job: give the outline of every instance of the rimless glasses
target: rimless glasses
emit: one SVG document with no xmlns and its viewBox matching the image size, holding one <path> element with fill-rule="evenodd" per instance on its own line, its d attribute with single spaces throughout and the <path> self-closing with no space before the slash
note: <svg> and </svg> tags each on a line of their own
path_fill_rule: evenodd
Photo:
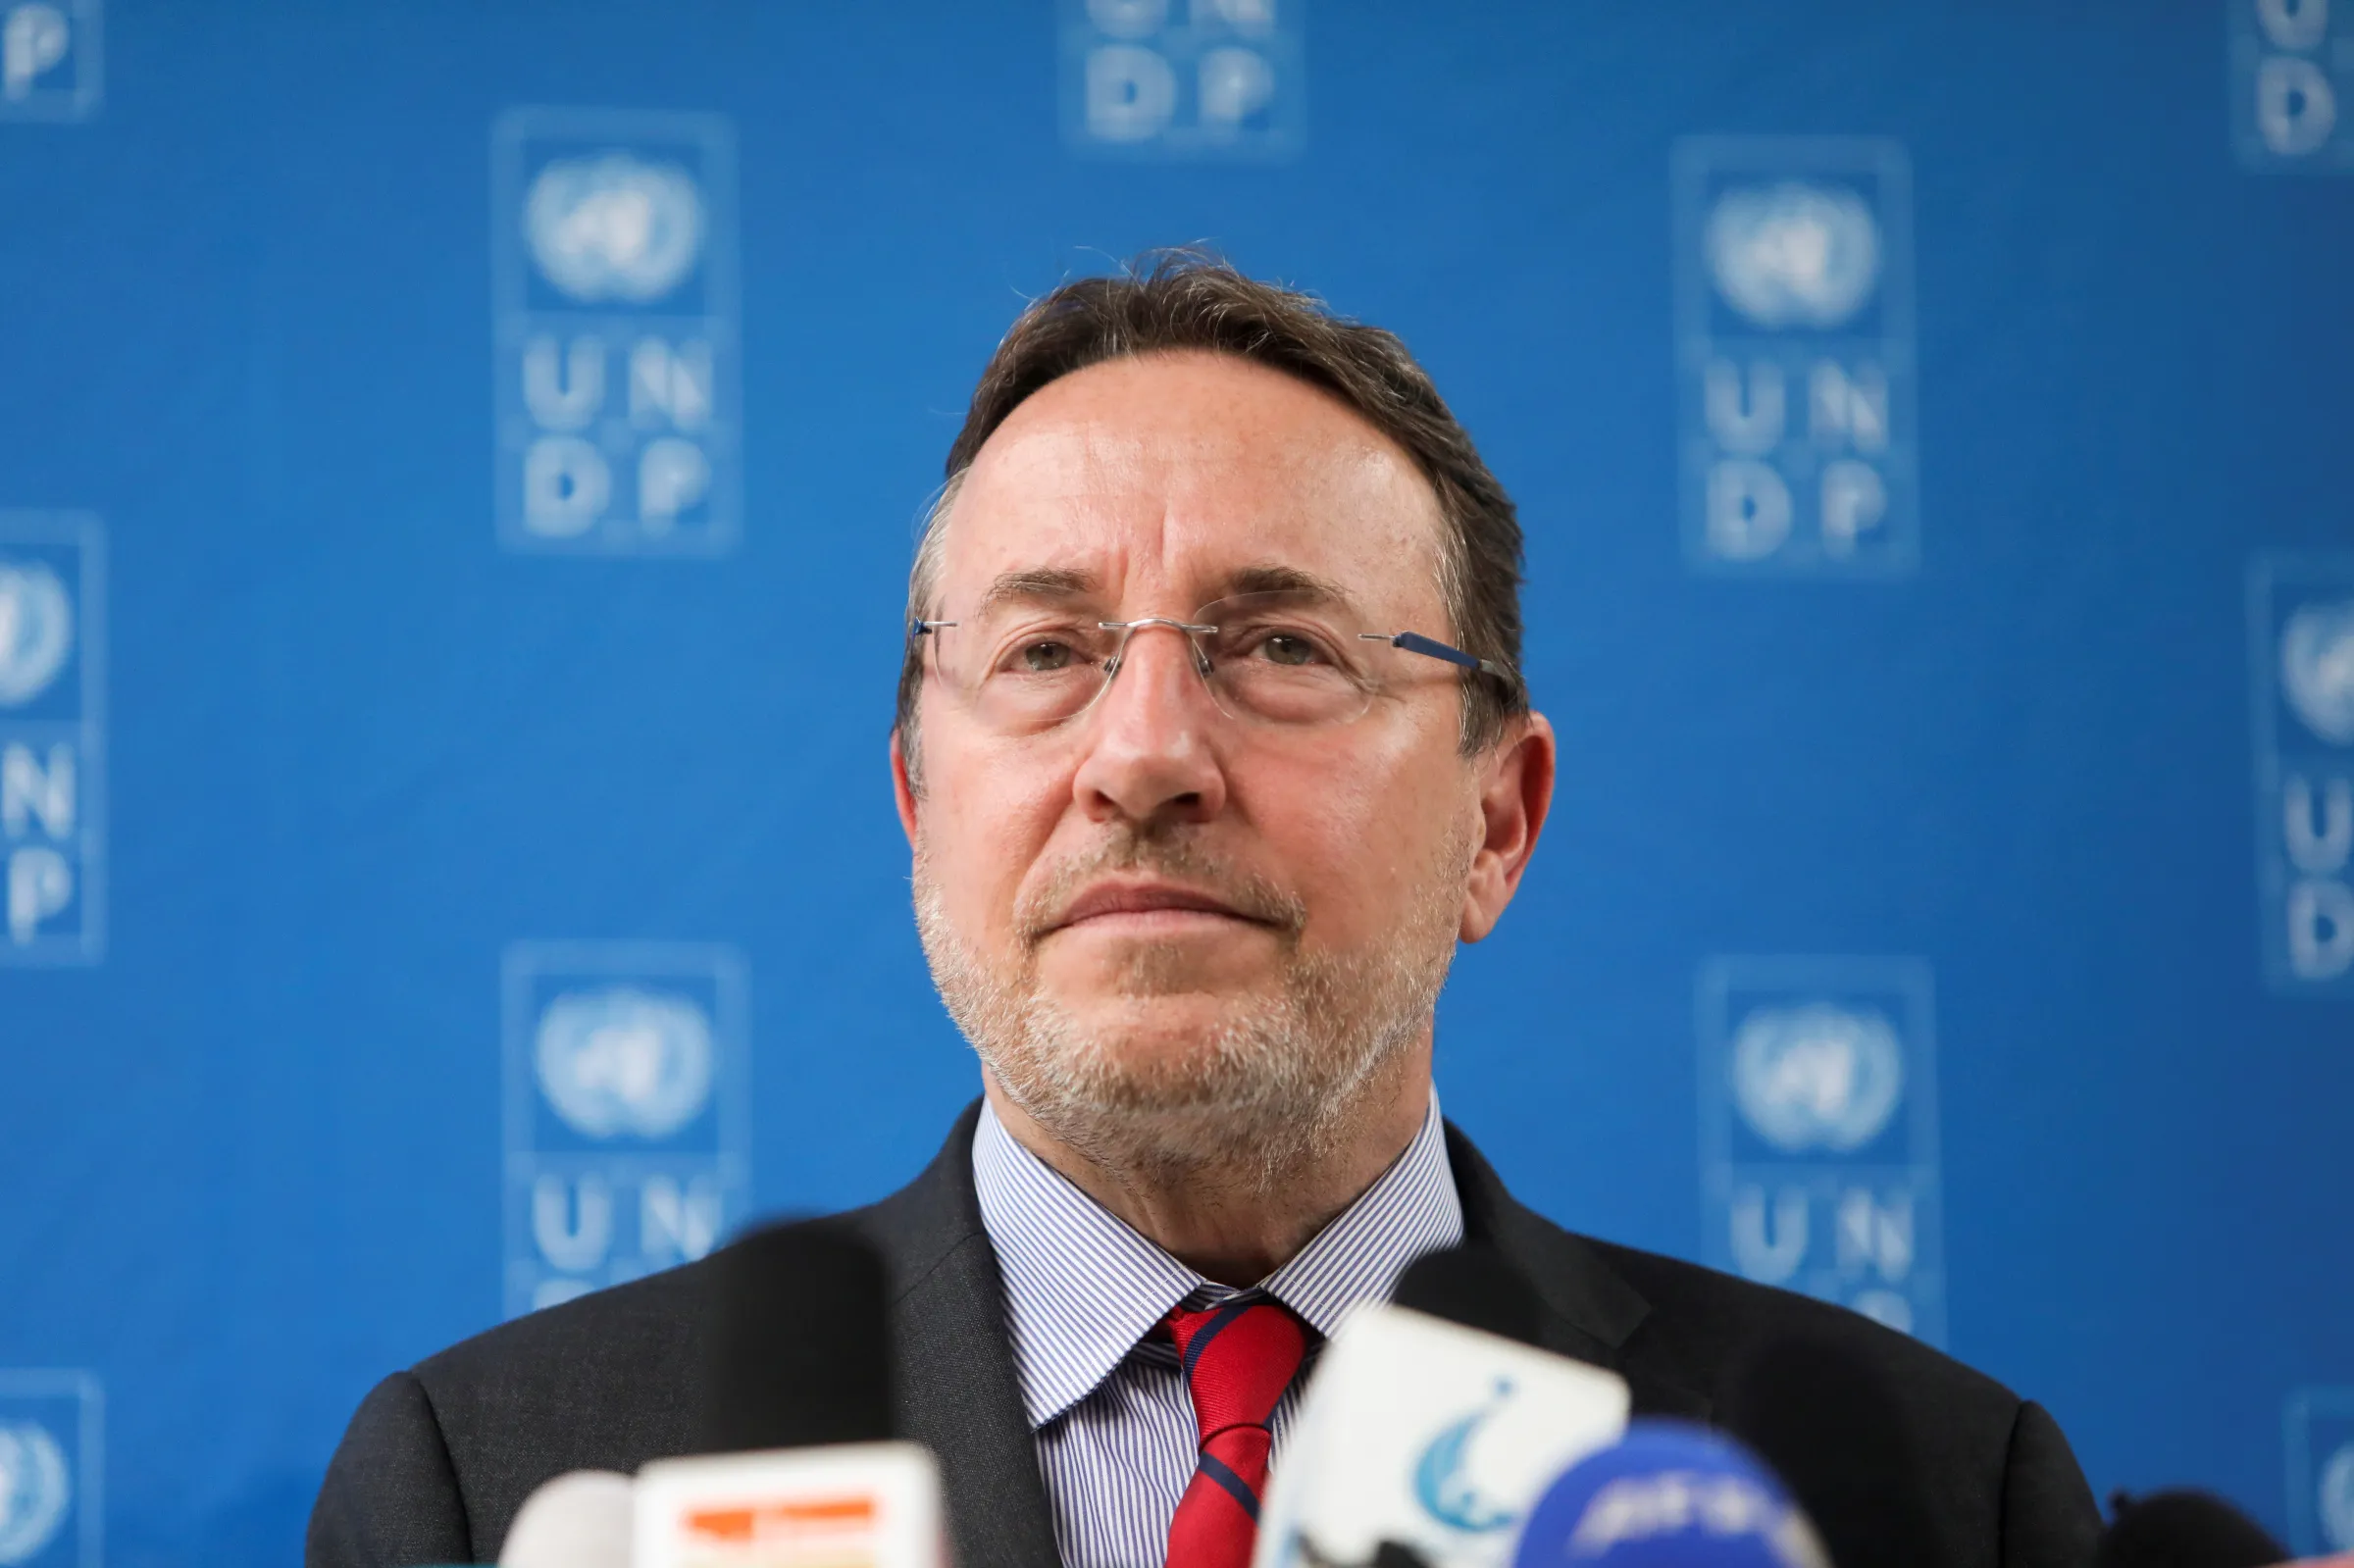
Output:
<svg viewBox="0 0 2354 1568">
<path fill-rule="evenodd" d="M 1519 679 L 1510 668 L 1412 632 L 1365 632 L 1349 625 L 1344 613 L 1312 596 L 1281 591 L 1233 595 L 1203 606 L 1188 620 L 1154 616 L 1125 622 L 1097 620 L 1063 607 L 1010 602 L 970 619 L 915 621 L 909 637 L 929 642 L 929 668 L 986 726 L 1004 733 L 1036 733 L 1084 714 L 1117 676 L 1131 636 L 1149 627 L 1181 632 L 1191 648 L 1192 664 L 1221 713 L 1246 723 L 1295 727 L 1338 725 L 1364 715 L 1380 692 L 1435 660 L 1516 686 Z"/>
</svg>

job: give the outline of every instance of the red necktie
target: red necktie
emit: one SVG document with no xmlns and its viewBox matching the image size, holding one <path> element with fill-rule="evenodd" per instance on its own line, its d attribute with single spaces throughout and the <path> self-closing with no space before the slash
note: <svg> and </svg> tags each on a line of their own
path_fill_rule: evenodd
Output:
<svg viewBox="0 0 2354 1568">
<path fill-rule="evenodd" d="M 1198 1465 L 1171 1522 L 1166 1568 L 1249 1568 L 1271 1447 L 1270 1418 L 1306 1353 L 1308 1331 L 1289 1309 L 1268 1298 L 1234 1301 L 1204 1311 L 1172 1310 L 1166 1322 L 1181 1358 L 1199 1426 Z"/>
</svg>

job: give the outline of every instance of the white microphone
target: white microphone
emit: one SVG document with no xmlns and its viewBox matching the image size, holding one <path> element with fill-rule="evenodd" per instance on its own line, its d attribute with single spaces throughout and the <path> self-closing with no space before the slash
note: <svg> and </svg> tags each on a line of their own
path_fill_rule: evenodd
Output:
<svg viewBox="0 0 2354 1568">
<path fill-rule="evenodd" d="M 661 1460 L 644 1465 L 637 1480 L 633 1568 L 831 1568 L 851 1563 L 868 1568 L 947 1568 L 945 1522 L 938 1469 L 928 1450 L 912 1442 L 889 1442 Z"/>
<path fill-rule="evenodd" d="M 1608 1371 L 1399 1305 L 1368 1305 L 1353 1314 L 1324 1348 L 1283 1453 L 1274 1468 L 1260 1516 L 1253 1568 L 1312 1568 L 1420 1560 L 1435 1568 L 1505 1568 L 1529 1510 L 1553 1481 L 1575 1461 L 1617 1441 L 1626 1428 L 1631 1398 L 1625 1381 Z M 1536 1314 L 1525 1281 L 1498 1279 L 1502 1261 L 1458 1250 L 1420 1260 L 1410 1274 L 1445 1270 L 1473 1294 L 1523 1293 L 1528 1304 L 1504 1299 L 1491 1317 L 1508 1322 Z"/>
<path fill-rule="evenodd" d="M 610 1471 L 579 1471 L 560 1476 L 542 1485 L 527 1499 L 510 1528 L 498 1560 L 498 1568 L 633 1568 L 634 1484 L 628 1477 Z"/>
</svg>

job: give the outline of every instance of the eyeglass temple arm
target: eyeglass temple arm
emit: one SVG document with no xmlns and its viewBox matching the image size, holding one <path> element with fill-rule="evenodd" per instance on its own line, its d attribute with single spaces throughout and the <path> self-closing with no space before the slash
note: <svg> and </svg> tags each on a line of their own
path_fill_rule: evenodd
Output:
<svg viewBox="0 0 2354 1568">
<path fill-rule="evenodd" d="M 1434 658 L 1464 668 L 1488 674 L 1510 683 L 1518 683 L 1516 673 L 1498 661 L 1480 658 L 1417 632 L 1400 632 L 1395 633 L 1359 632 L 1360 639 L 1384 641 L 1397 648 Z"/>
</svg>

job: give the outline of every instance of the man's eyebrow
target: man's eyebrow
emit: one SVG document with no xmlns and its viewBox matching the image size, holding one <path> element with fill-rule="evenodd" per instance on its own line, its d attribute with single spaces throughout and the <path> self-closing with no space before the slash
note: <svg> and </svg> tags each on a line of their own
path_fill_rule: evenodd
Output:
<svg viewBox="0 0 2354 1568">
<path fill-rule="evenodd" d="M 1242 568 L 1226 579 L 1225 595 L 1253 593 L 1281 593 L 1348 606 L 1354 604 L 1354 596 L 1338 582 L 1303 569 L 1282 565 L 1269 564 Z"/>
<path fill-rule="evenodd" d="M 1098 592 L 1099 581 L 1087 573 L 1063 569 L 1042 568 L 1008 571 L 996 578 L 982 596 L 973 614 L 978 617 L 1008 601 L 1071 599 Z"/>
</svg>

